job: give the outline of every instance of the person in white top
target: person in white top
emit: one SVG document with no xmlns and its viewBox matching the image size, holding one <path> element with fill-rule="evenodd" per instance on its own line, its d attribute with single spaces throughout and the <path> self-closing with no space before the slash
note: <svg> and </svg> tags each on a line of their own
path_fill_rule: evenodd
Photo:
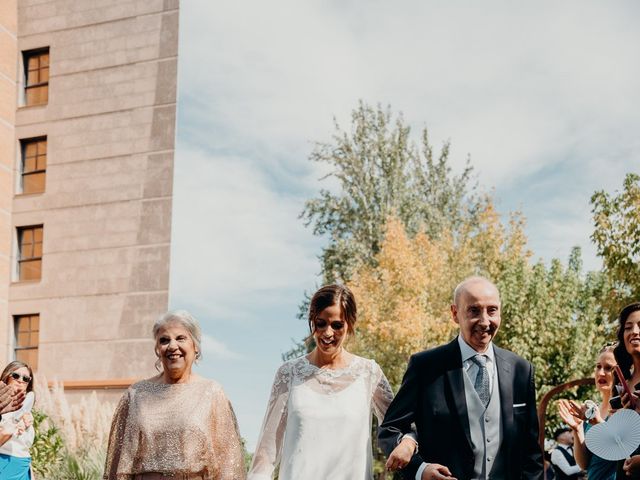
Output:
<svg viewBox="0 0 640 480">
<path fill-rule="evenodd" d="M 347 352 L 343 345 L 348 336 L 354 334 L 357 309 L 353 294 L 347 287 L 340 285 L 328 285 L 317 291 L 310 302 L 309 317 L 310 337 L 315 343 L 315 347 L 308 355 L 285 362 L 276 373 L 262 429 L 247 480 L 270 480 L 275 469 L 279 466 L 278 480 L 372 480 L 372 455 L 371 432 L 372 410 L 381 422 L 393 395 L 387 379 L 376 362 Z M 394 462 L 395 469 L 406 465 L 415 451 L 416 441 L 409 436 L 401 439 Z"/>
<path fill-rule="evenodd" d="M 30 449 L 33 443 L 35 434 L 31 412 L 35 397 L 33 390 L 33 373 L 29 365 L 19 361 L 13 361 L 7 365 L 1 375 L 1 380 L 16 391 L 25 395 L 25 401 L 19 410 L 3 414 L 0 423 L 0 479 L 5 480 L 31 480 L 31 460 Z"/>
</svg>

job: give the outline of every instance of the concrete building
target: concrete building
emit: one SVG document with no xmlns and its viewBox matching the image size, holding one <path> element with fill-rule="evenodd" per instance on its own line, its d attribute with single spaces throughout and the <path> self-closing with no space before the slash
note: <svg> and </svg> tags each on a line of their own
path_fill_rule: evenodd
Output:
<svg viewBox="0 0 640 480">
<path fill-rule="evenodd" d="M 149 332 L 154 319 L 167 308 L 168 299 L 173 167 L 175 137 L 178 28 L 178 0 L 3 0 L 0 4 L 0 362 L 24 358 L 49 380 L 60 379 L 68 390 L 114 388 L 114 396 L 133 379 L 153 374 L 155 358 Z"/>
</svg>

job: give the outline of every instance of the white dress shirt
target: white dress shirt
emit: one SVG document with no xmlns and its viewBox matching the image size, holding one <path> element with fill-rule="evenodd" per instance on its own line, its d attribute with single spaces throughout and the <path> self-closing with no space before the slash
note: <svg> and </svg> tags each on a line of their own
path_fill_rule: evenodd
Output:
<svg viewBox="0 0 640 480">
<path fill-rule="evenodd" d="M 572 450 L 570 450 L 570 446 L 558 443 L 556 448 L 553 449 L 551 453 L 551 463 L 560 469 L 565 475 L 570 476 L 581 472 L 582 470 L 578 464 L 571 466 L 565 457 L 557 448 L 562 448 L 573 456 Z"/>
<path fill-rule="evenodd" d="M 460 347 L 463 370 L 470 380 L 472 384 L 474 384 L 480 367 L 471 359 L 480 353 L 467 344 L 464 340 L 461 335 L 458 335 L 458 342 Z M 493 391 L 493 386 L 495 374 L 495 356 L 492 341 L 486 351 L 482 353 L 487 359 L 486 365 L 489 378 L 490 391 Z M 424 461 L 417 470 L 415 478 L 417 480 L 421 480 L 423 472 L 429 464 Z"/>
</svg>

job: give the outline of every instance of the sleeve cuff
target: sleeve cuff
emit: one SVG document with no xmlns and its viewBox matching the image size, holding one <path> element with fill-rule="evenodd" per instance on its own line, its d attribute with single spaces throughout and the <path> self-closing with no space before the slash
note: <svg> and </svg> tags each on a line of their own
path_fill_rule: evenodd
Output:
<svg viewBox="0 0 640 480">
<path fill-rule="evenodd" d="M 416 473 L 415 479 L 417 480 L 421 480 L 422 476 L 422 474 L 426 468 L 429 464 L 425 462 L 423 462 L 419 467 Z"/>
<path fill-rule="evenodd" d="M 414 454 L 418 453 L 419 448 L 418 443 L 417 436 L 415 433 L 412 432 L 405 434 L 398 440 L 398 445 L 403 439 L 408 438 L 412 441 L 413 441 L 415 445 L 415 449 Z"/>
</svg>

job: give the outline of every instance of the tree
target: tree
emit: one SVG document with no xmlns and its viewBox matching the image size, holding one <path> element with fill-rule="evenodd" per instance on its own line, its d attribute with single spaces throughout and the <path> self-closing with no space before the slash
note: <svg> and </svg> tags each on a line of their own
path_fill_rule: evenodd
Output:
<svg viewBox="0 0 640 480">
<path fill-rule="evenodd" d="M 594 193 L 591 199 L 594 227 L 594 231 L 591 238 L 596 245 L 598 254 L 603 260 L 604 272 L 610 284 L 610 288 L 607 303 L 611 317 L 615 318 L 621 307 L 629 303 L 640 299 L 640 175 L 631 173 L 625 177 L 622 192 L 611 195 L 602 190 Z"/>
<path fill-rule="evenodd" d="M 436 240 L 421 232 L 410 238 L 399 219 L 389 219 L 381 248 L 373 264 L 363 265 L 355 272 L 349 284 L 359 301 L 359 315 L 356 336 L 349 347 L 353 352 L 376 359 L 396 390 L 399 386 L 409 357 L 412 353 L 450 341 L 458 329 L 451 320 L 450 307 L 453 290 L 458 282 L 469 275 L 482 274 L 495 281 L 501 293 L 502 309 L 502 324 L 495 343 L 516 352 L 531 361 L 536 369 L 535 380 L 539 398 L 554 386 L 569 380 L 592 375 L 595 356 L 611 333 L 607 326 L 607 317 L 600 304 L 607 286 L 602 275 L 595 273 L 583 274 L 579 247 L 573 250 L 566 266 L 554 259 L 548 267 L 541 261 L 531 265 L 524 235 L 524 220 L 514 213 L 508 226 L 503 225 L 490 200 L 486 198 L 478 214 L 478 223 L 455 232 L 451 229 L 443 231 Z M 559 421 L 551 414 L 549 425 L 550 432 Z"/>
<path fill-rule="evenodd" d="M 326 176 L 336 178 L 340 187 L 338 193 L 322 188 L 318 197 L 307 201 L 301 216 L 307 226 L 312 226 L 315 235 L 328 236 L 329 240 L 321 255 L 323 279 L 325 283 L 349 280 L 353 272 L 361 263 L 374 264 L 384 235 L 387 218 L 392 215 L 399 219 L 411 236 L 421 230 L 432 237 L 437 237 L 446 225 L 458 226 L 474 215 L 477 205 L 474 197 L 475 186 L 471 185 L 471 168 L 468 161 L 461 175 L 453 175 L 449 163 L 449 143 L 445 143 L 439 155 L 435 158 L 426 128 L 422 131 L 419 149 L 411 138 L 411 128 L 405 124 L 401 115 L 392 116 L 390 108 L 383 109 L 379 106 L 375 109 L 361 102 L 351 115 L 352 124 L 350 132 L 343 131 L 336 121 L 333 143 L 318 143 L 310 156 L 311 160 L 329 164 L 333 170 Z"/>
</svg>

